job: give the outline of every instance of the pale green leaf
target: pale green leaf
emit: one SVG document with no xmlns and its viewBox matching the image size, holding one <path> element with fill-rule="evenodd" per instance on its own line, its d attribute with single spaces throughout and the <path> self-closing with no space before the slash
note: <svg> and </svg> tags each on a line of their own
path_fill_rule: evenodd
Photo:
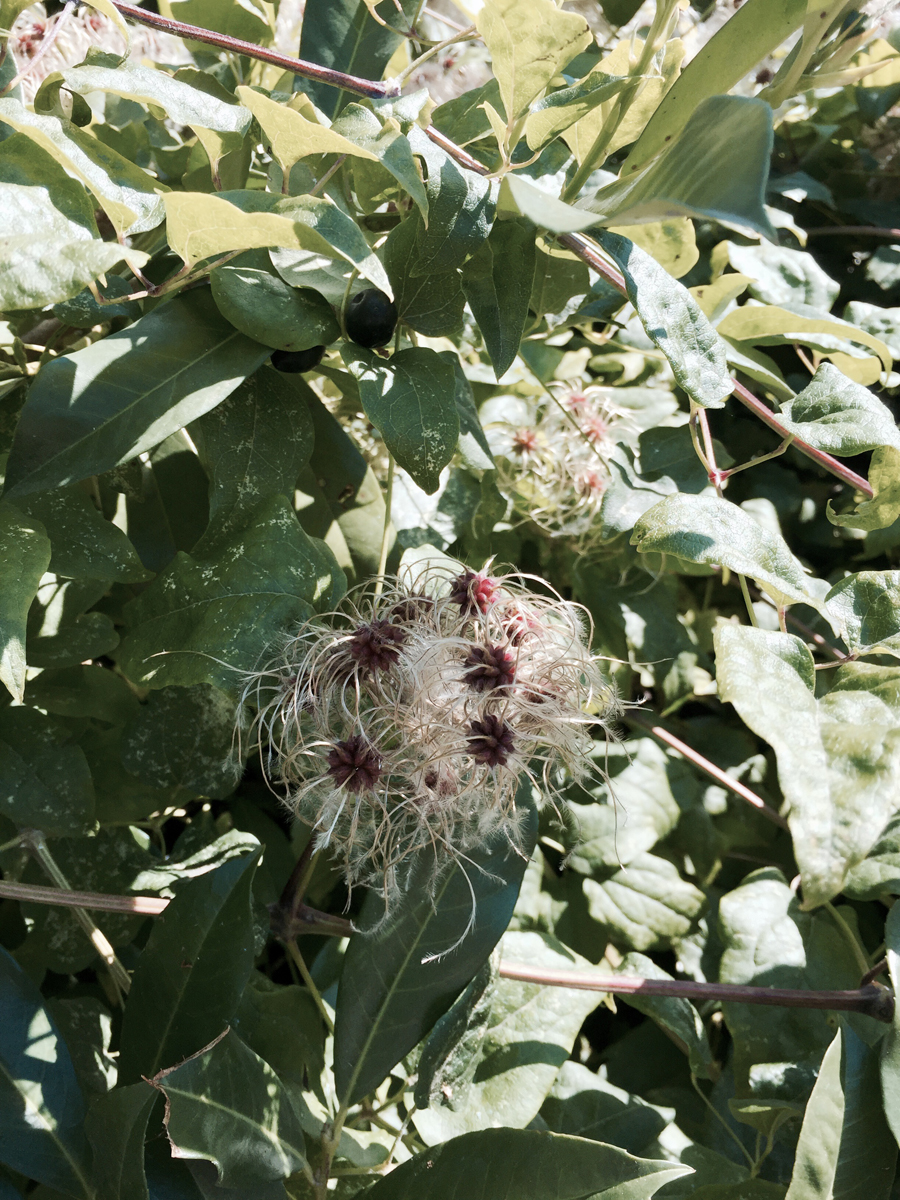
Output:
<svg viewBox="0 0 900 1200">
<path fill-rule="evenodd" d="M 627 866 L 611 872 L 595 872 L 594 878 L 585 878 L 583 885 L 591 917 L 603 926 L 608 937 L 618 944 L 641 951 L 664 947 L 688 933 L 704 908 L 705 896 L 696 887 L 681 877 L 676 867 L 666 859 L 647 853 L 635 856 Z"/>
<path fill-rule="evenodd" d="M 658 553 L 693 563 L 723 566 L 753 579 L 780 604 L 805 603 L 825 613 L 824 603 L 801 564 L 791 552 L 786 542 L 775 532 L 762 526 L 740 507 L 721 498 L 677 493 L 661 500 L 641 516 L 635 524 L 631 542 L 642 553 Z"/>
<path fill-rule="evenodd" d="M 771 305 L 759 306 L 749 305 L 735 309 L 724 317 L 717 327 L 721 335 L 739 342 L 749 342 L 755 345 L 780 345 L 800 342 L 826 354 L 841 353 L 863 358 L 872 357 L 858 347 L 869 347 L 885 370 L 891 370 L 892 356 L 883 342 L 866 331 L 832 316 L 824 317 L 818 314 L 801 315 L 782 307 Z"/>
<path fill-rule="evenodd" d="M 4 565 L 0 586 L 0 680 L 14 698 L 21 703 L 24 693 L 26 670 L 26 620 L 41 578 L 50 563 L 51 544 L 41 523 L 7 503 L 0 503 L 0 560 Z"/>
<path fill-rule="evenodd" d="M 900 571 L 870 571 L 849 575 L 834 586 L 826 597 L 826 602 L 841 624 L 843 638 L 850 652 L 857 655 L 883 653 L 900 658 Z"/>
<path fill-rule="evenodd" d="M 890 446 L 879 446 L 874 450 L 870 462 L 868 479 L 874 493 L 874 498 L 860 501 L 855 512 L 836 513 L 830 500 L 826 511 L 828 518 L 835 525 L 872 531 L 889 528 L 900 516 L 900 451 Z"/>
<path fill-rule="evenodd" d="M 767 304 L 776 305 L 802 303 L 821 310 L 827 315 L 840 292 L 839 285 L 829 277 L 811 253 L 763 242 L 756 246 L 726 242 L 716 248 L 716 256 L 724 252 L 732 269 L 750 278 L 749 292 L 755 298 Z M 726 282 L 733 277 L 728 275 L 720 277 L 720 282 Z"/>
<path fill-rule="evenodd" d="M 890 409 L 866 388 L 849 379 L 830 363 L 824 362 L 819 365 L 813 380 L 797 396 L 781 404 L 782 422 L 787 432 L 802 439 L 817 449 L 839 456 L 852 456 L 879 446 L 890 446 L 900 451 L 900 433 Z"/>
<path fill-rule="evenodd" d="M 522 115 L 565 65 L 591 43 L 592 35 L 583 17 L 560 9 L 550 0 L 486 0 L 476 19 L 476 25 L 490 53 L 494 76 L 498 81 L 507 116 L 513 122 Z"/>
<path fill-rule="evenodd" d="M 627 77 L 612 75 L 597 67 L 577 83 L 550 93 L 535 103 L 528 115 L 525 124 L 525 135 L 528 146 L 533 151 L 541 148 L 599 105 L 617 95 L 627 82 Z"/>
<path fill-rule="evenodd" d="M 822 1061 L 816 1082 L 808 1102 L 799 1138 L 791 1181 L 785 1200 L 831 1200 L 841 1136 L 844 1102 L 840 1076 L 841 1056 L 841 1032 L 839 1029 Z"/>
</svg>

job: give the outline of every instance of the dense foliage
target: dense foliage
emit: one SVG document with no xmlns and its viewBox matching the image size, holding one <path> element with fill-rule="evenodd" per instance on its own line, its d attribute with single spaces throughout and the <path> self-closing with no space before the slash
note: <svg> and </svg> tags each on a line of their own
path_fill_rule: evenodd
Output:
<svg viewBox="0 0 900 1200">
<path fill-rule="evenodd" d="M 893 414 L 900 346 L 899 56 L 876 22 L 841 0 L 748 0 L 723 12 L 611 0 L 569 11 L 548 0 L 484 0 L 469 28 L 427 14 L 418 0 L 306 0 L 298 53 L 330 77 L 274 54 L 277 1 L 159 0 L 162 15 L 212 32 L 171 59 L 109 50 L 127 27 L 111 0 L 51 18 L 98 32 L 83 62 L 39 75 L 26 0 L 1 1 L 0 176 L 0 555 L 0 1199 L 291 1198 L 639 1200 L 884 1200 L 895 1195 L 900 1112 L 900 1025 L 892 1022 L 900 940 L 900 562 L 900 440 Z M 488 82 L 439 105 L 406 81 L 465 45 L 492 64 Z M 565 987 L 575 974 L 610 990 Z M 774 1007 L 753 989 L 786 989 Z"/>
</svg>

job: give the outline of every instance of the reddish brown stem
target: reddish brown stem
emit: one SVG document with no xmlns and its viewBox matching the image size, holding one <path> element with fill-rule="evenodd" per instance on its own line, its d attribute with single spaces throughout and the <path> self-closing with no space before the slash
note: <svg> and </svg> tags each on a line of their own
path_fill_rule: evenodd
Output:
<svg viewBox="0 0 900 1200">
<path fill-rule="evenodd" d="M 615 994 L 683 998 L 697 1000 L 855 1012 L 889 1024 L 893 1021 L 894 997 L 890 989 L 874 983 L 852 990 L 815 991 L 804 989 L 775 988 L 675 980 L 662 980 L 598 975 L 576 970 L 556 970 L 502 961 L 499 967 L 499 975 L 504 978 L 530 983 Z"/>
<path fill-rule="evenodd" d="M 40 885 L 30 885 L 1 881 L 0 886 L 0 898 L 10 899 L 25 902 L 47 904 L 66 907 L 80 907 L 90 910 L 142 915 L 159 915 L 169 903 L 168 899 L 156 897 L 132 896 L 121 896 L 70 890 Z"/>
<path fill-rule="evenodd" d="M 166 17 L 118 0 L 110 0 L 122 15 L 147 26 L 176 36 L 205 43 L 226 51 L 270 63 L 304 78 L 336 86 L 357 95 L 373 98 L 400 96 L 400 86 L 394 81 L 370 81 L 288 56 L 267 48 Z"/>
<path fill-rule="evenodd" d="M 636 709 L 632 709 L 625 712 L 624 719 L 628 722 L 646 730 L 659 740 L 672 748 L 714 780 L 751 805 L 773 823 L 784 829 L 788 829 L 788 823 L 782 816 L 742 783 L 729 775 L 660 725 L 653 722 Z"/>
<path fill-rule="evenodd" d="M 839 235 L 866 235 L 876 237 L 900 238 L 900 229 L 887 227 L 879 227 L 859 225 L 835 225 L 837 226 L 814 227 L 805 231 L 808 236 Z"/>
</svg>

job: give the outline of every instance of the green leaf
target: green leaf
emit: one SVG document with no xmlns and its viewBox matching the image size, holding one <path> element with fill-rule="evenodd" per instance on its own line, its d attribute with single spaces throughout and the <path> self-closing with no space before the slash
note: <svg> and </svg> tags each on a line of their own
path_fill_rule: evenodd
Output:
<svg viewBox="0 0 900 1200">
<path fill-rule="evenodd" d="M 866 858 L 849 872 L 844 887 L 845 894 L 853 899 L 862 900 L 875 900 L 883 895 L 900 893 L 900 817 L 895 816 L 888 821 Z"/>
<path fill-rule="evenodd" d="M 623 1149 L 588 1140 L 532 1130 L 490 1129 L 469 1133 L 421 1153 L 363 1192 L 364 1200 L 434 1200 L 469 1195 L 475 1179 L 485 1195 L 511 1200 L 593 1200 L 602 1195 L 611 1200 L 649 1200 L 663 1185 L 690 1173 L 690 1169 L 675 1163 L 634 1158 Z"/>
<path fill-rule="evenodd" d="M 195 291 L 162 304 L 134 324 L 79 351 L 47 362 L 32 384 L 14 440 L 7 471 L 7 496 L 24 495 L 46 488 L 57 487 L 127 462 L 214 407 L 259 366 L 269 351 L 239 333 L 219 315 L 208 292 Z"/>
<path fill-rule="evenodd" d="M 719 900 L 719 930 L 723 946 L 718 978 L 721 983 L 817 990 L 854 988 L 859 984 L 859 967 L 843 933 L 828 912 L 812 913 L 802 912 L 798 900 L 780 872 L 772 867 L 755 871 Z M 822 1054 L 834 1037 L 835 1015 L 807 1008 L 775 1009 L 734 1002 L 724 1004 L 725 1019 L 734 1042 L 734 1067 L 738 1095 L 776 1096 L 787 1102 L 804 1102 Z"/>
<path fill-rule="evenodd" d="M 453 351 L 440 351 L 440 355 L 444 361 L 452 366 L 455 374 L 455 402 L 460 425 L 460 432 L 458 446 L 459 453 L 464 465 L 471 470 L 480 471 L 492 470 L 494 466 L 493 456 L 477 411 L 472 388 L 466 376 L 459 356 Z"/>
<path fill-rule="evenodd" d="M 896 1006 L 891 1026 L 881 1046 L 880 1075 L 885 1117 L 896 1141 L 900 1145 L 900 1006 Z M 895 995 L 900 994 L 900 909 L 895 906 L 888 913 L 885 925 L 885 956 L 888 966 L 890 981 Z"/>
<path fill-rule="evenodd" d="M 746 724 L 775 749 L 780 786 L 789 806 L 787 814 L 803 882 L 804 908 L 811 908 L 828 900 L 840 891 L 848 871 L 864 859 L 896 806 L 896 793 L 900 778 L 900 707 L 894 669 L 850 663 L 838 670 L 829 693 L 817 702 L 813 658 L 802 640 L 791 635 L 722 624 L 715 634 L 719 697 L 733 704 Z"/>
<path fill-rule="evenodd" d="M 452 366 L 431 349 L 415 348 L 399 351 L 386 362 L 371 352 L 346 343 L 341 352 L 346 366 L 359 385 L 360 395 L 366 414 L 379 431 L 388 449 L 400 466 L 430 495 L 438 490 L 440 473 L 453 457 L 459 436 L 459 420 L 455 407 L 448 405 L 448 398 L 456 391 Z"/>
<path fill-rule="evenodd" d="M 650 1017 L 688 1057 L 691 1074 L 703 1078 L 716 1080 L 718 1072 L 703 1022 L 694 1005 L 690 1001 L 673 997 L 642 997 L 638 992 L 621 997 L 627 1004 Z M 671 976 L 645 955 L 630 951 L 616 968 L 618 974 L 651 979 L 671 979 Z"/>
<path fill-rule="evenodd" d="M 275 270 L 265 249 L 244 252 L 211 272 L 210 278 L 212 293 L 219 311 L 239 331 L 273 349 L 297 351 L 331 343 L 339 337 L 340 329 L 331 307 L 319 293 L 310 288 L 291 288 Z"/>
<path fill-rule="evenodd" d="M 237 88 L 237 96 L 253 114 L 259 124 L 272 155 L 281 168 L 284 176 L 288 177 L 293 166 L 302 159 L 314 155 L 349 155 L 377 161 L 377 155 L 332 129 L 308 119 L 299 112 L 275 101 L 249 87 L 241 86 Z M 380 126 L 373 114 L 369 114 L 380 130 Z"/>
<path fill-rule="evenodd" d="M 164 219 L 165 211 L 161 193 L 166 190 L 159 181 L 92 135 L 66 119 L 29 112 L 20 102 L 8 97 L 0 99 L 0 122 L 24 134 L 78 179 L 88 188 L 120 234 L 132 235 L 155 228 Z"/>
<path fill-rule="evenodd" d="M 740 342 L 749 342 L 755 345 L 790 345 L 798 342 L 827 354 L 838 353 L 864 359 L 873 357 L 858 347 L 868 347 L 876 357 L 875 365 L 890 371 L 893 357 L 883 342 L 866 331 L 832 316 L 824 317 L 810 309 L 801 314 L 786 308 L 772 305 L 748 306 L 733 309 L 719 322 L 717 329 L 722 336 Z"/>
<path fill-rule="evenodd" d="M 253 963 L 254 947 L 250 886 L 260 853 L 259 847 L 250 853 L 228 860 L 215 870 L 184 883 L 161 917 L 157 918 L 139 959 L 123 1021 L 119 1079 L 124 1083 L 134 1082 L 197 1052 L 220 1034 L 235 1014 Z"/>
<path fill-rule="evenodd" d="M 826 597 L 826 603 L 841 624 L 842 636 L 850 652 L 856 655 L 880 653 L 900 657 L 900 572 L 870 571 L 849 575 L 833 587 Z"/>
<path fill-rule="evenodd" d="M 464 266 L 462 276 L 463 291 L 481 332 L 498 381 L 515 360 L 528 316 L 536 259 L 535 232 L 531 222 L 524 220 L 502 220 L 495 223 L 487 239 Z"/>
<path fill-rule="evenodd" d="M 384 291 L 389 286 L 385 272 L 357 224 L 328 198 L 305 195 L 284 198 L 258 192 L 227 192 L 217 196 L 194 192 L 169 193 L 166 197 L 167 234 L 171 248 L 190 266 L 210 257 L 232 251 L 273 247 L 289 250 L 301 250 L 347 261 L 362 275 Z"/>
<path fill-rule="evenodd" d="M 804 440 L 815 448 L 839 456 L 852 456 L 879 446 L 890 446 L 900 451 L 900 434 L 891 411 L 866 388 L 849 379 L 830 363 L 824 361 L 819 366 L 813 379 L 797 396 L 781 404 L 781 419 L 786 431 Z"/>
<path fill-rule="evenodd" d="M 58 576 L 127 582 L 147 582 L 153 575 L 143 567 L 133 545 L 117 526 L 105 519 L 80 487 L 41 492 L 20 498 L 18 507 L 43 525 L 50 540 L 52 551 L 49 569 Z"/>
<path fill-rule="evenodd" d="M 414 153 L 423 159 L 427 170 L 426 190 L 429 207 L 428 225 L 419 243 L 417 260 L 411 269 L 415 275 L 438 275 L 462 266 L 468 256 L 474 253 L 489 234 L 495 216 L 497 184 L 472 172 L 463 172 L 449 155 L 429 139 L 422 130 L 415 126 L 409 132 L 409 141 Z"/>
<path fill-rule="evenodd" d="M 641 553 L 657 553 L 694 563 L 723 566 L 754 579 L 778 604 L 805 603 L 826 614 L 824 602 L 816 592 L 810 579 L 783 539 L 757 522 L 742 508 L 721 498 L 677 493 L 661 500 L 641 516 L 635 525 L 631 540 Z"/>
<path fill-rule="evenodd" d="M 846 1114 L 842 1078 L 842 1032 L 840 1028 L 824 1057 L 806 1111 L 797 1146 L 795 1162 L 786 1200 L 830 1200 L 835 1195 L 864 1194 L 858 1189 L 863 1180 L 859 1175 L 845 1179 L 845 1187 L 836 1189 L 836 1176 L 841 1152 L 845 1150 L 842 1133 L 845 1118 L 849 1115 L 855 1123 L 864 1118 L 862 1113 Z M 862 1170 L 866 1177 L 865 1195 L 889 1195 L 896 1157 L 896 1146 L 890 1145 L 893 1162 L 889 1160 L 888 1179 L 884 1178 L 884 1163 L 879 1163 L 873 1175 L 873 1163 L 868 1153 Z M 880 1116 L 880 1105 L 870 1103 L 865 1117 L 869 1119 L 876 1113 Z M 869 1125 L 866 1136 L 871 1154 L 873 1128 Z M 858 1159 L 861 1147 L 857 1144 L 853 1158 Z M 853 1162 L 845 1157 L 844 1170 Z M 861 1131 L 855 1130 L 857 1141 Z M 861 1170 L 857 1161 L 856 1170 Z"/>
<path fill-rule="evenodd" d="M 412 274 L 420 256 L 420 240 L 424 238 L 424 226 L 421 216 L 414 210 L 389 235 L 384 248 L 385 265 L 391 284 L 400 319 L 418 332 L 431 337 L 457 334 L 462 325 L 465 300 L 459 272 L 455 269 L 434 274 Z"/>
<path fill-rule="evenodd" d="M 125 608 L 130 631 L 119 650 L 119 664 L 129 677 L 147 688 L 210 682 L 227 691 L 235 691 L 242 672 L 256 668 L 262 654 L 286 627 L 310 617 L 313 607 L 330 610 L 343 593 L 346 580 L 324 543 L 306 537 L 285 497 L 274 496 L 262 504 L 245 530 L 225 542 L 215 557 L 196 559 L 179 552 L 171 566 L 141 595 Z"/>
<path fill-rule="evenodd" d="M 99 1193 L 106 1200 L 150 1200 L 144 1166 L 144 1144 L 150 1113 L 159 1095 L 144 1081 L 124 1087 L 119 1087 L 94 1100 L 84 1124 L 94 1152 L 94 1177 Z"/>
<path fill-rule="evenodd" d="M 402 40 L 401 35 L 375 21 L 362 0 L 310 0 L 304 11 L 299 52 L 301 57 L 319 65 L 367 79 L 381 79 L 390 59 Z M 305 80 L 304 89 L 315 105 L 329 117 L 334 117 L 351 97 L 334 85 Z M 409 23 L 415 20 L 419 11 L 418 0 L 401 0 L 400 9 L 390 0 L 384 0 L 375 9 L 386 24 L 405 33 Z"/>
<path fill-rule="evenodd" d="M 28 613 L 41 579 L 49 564 L 52 547 L 40 522 L 26 516 L 10 504 L 0 502 L 0 560 L 5 564 L 0 584 L 0 680 L 15 699 L 21 702 L 24 694 L 26 670 L 26 625 Z"/>
<path fill-rule="evenodd" d="M 324 1068 L 325 1029 L 320 1013 L 309 991 L 297 985 L 276 985 L 260 973 L 252 975 L 243 995 L 234 1025 L 235 1031 L 249 1047 L 272 1067 L 282 1079 L 303 1086 L 307 1080 L 318 1080 Z"/>
<path fill-rule="evenodd" d="M 676 381 L 696 404 L 713 408 L 721 408 L 734 387 L 727 365 L 724 344 L 686 288 L 630 241 L 610 231 L 598 233 L 597 239 L 623 272 L 629 299 L 637 311 L 648 337 L 667 357 Z"/>
<path fill-rule="evenodd" d="M 692 58 L 657 108 L 620 171 L 623 178 L 629 178 L 679 135 L 702 102 L 709 97 L 726 94 L 758 63 L 770 54 L 803 23 L 807 10 L 806 0 L 745 0 L 739 11 L 732 14 L 716 33 Z"/>
<path fill-rule="evenodd" d="M 158 1073 L 152 1081 L 167 1097 L 166 1130 L 175 1156 L 185 1159 L 207 1159 L 215 1163 L 221 1188 L 251 1188 L 265 1181 L 283 1179 L 306 1165 L 303 1134 L 286 1092 L 274 1070 L 242 1042 L 235 1032 L 228 1032 L 182 1064 Z"/>
<path fill-rule="evenodd" d="M 587 206 L 603 224 L 625 225 L 682 216 L 711 220 L 725 226 L 775 239 L 776 235 L 764 207 L 769 165 L 773 146 L 772 109 L 764 101 L 740 96 L 713 96 L 700 104 L 679 136 L 662 155 L 650 162 L 643 171 L 626 175 L 599 190 Z"/>
<path fill-rule="evenodd" d="M 239 3 L 223 3 L 219 0 L 168 0 L 167 6 L 171 11 L 171 16 L 177 20 L 222 33 L 235 38 L 261 44 L 271 43 L 273 36 L 271 25 L 274 15 L 267 4 L 258 0 L 243 0 Z"/>
<path fill-rule="evenodd" d="M 406 192 L 414 202 L 426 221 L 428 217 L 428 197 L 407 137 L 391 126 L 382 124 L 372 112 L 357 103 L 346 105 L 333 127 L 353 144 L 357 155 L 377 160 L 381 165 Z"/>
<path fill-rule="evenodd" d="M 540 149 L 596 107 L 618 94 L 628 79 L 623 76 L 610 75 L 599 68 L 595 69 L 574 85 L 552 92 L 533 104 L 525 123 L 525 135 L 527 144 L 532 151 Z"/>
<path fill-rule="evenodd" d="M 29 665 L 45 669 L 70 667 L 109 653 L 118 645 L 119 639 L 112 620 L 106 613 L 89 610 L 109 588 L 107 582 L 92 580 L 65 580 L 48 573 L 42 579 L 28 619 L 27 654 Z"/>
<path fill-rule="evenodd" d="M 240 778 L 243 768 L 234 742 L 235 726 L 235 708 L 232 700 L 216 688 L 203 684 L 188 688 L 166 688 L 150 694 L 146 702 L 125 728 L 121 763 L 130 773 L 155 787 L 182 787 L 205 796 L 222 797 L 232 793 Z"/>
<path fill-rule="evenodd" d="M 613 1085 L 578 1062 L 569 1060 L 562 1067 L 552 1088 L 540 1110 L 540 1118 L 552 1132 L 576 1136 L 619 1147 L 637 1156 L 651 1145 L 669 1122 L 667 1112 Z"/>
<path fill-rule="evenodd" d="M 835 512 L 832 502 L 828 502 L 827 513 L 829 521 L 838 526 L 862 529 L 869 531 L 887 529 L 900 517 L 900 453 L 891 446 L 879 446 L 873 452 L 869 468 L 869 480 L 874 492 L 874 498 L 859 503 L 856 512 L 842 513 Z"/>
<path fill-rule="evenodd" d="M 487 1010 L 478 1038 L 472 1079 L 448 1088 L 435 1079 L 431 1106 L 414 1113 L 414 1124 L 429 1146 L 483 1127 L 487 1112 L 493 1124 L 523 1129 L 536 1115 L 569 1053 L 585 1019 L 598 1005 L 598 995 L 498 978 L 492 985 L 486 999 Z M 504 935 L 500 951 L 506 959 L 552 969 L 569 968 L 590 965 L 556 940 L 538 932 L 515 932 Z M 437 1027 L 432 1036 L 441 1036 Z"/>
<path fill-rule="evenodd" d="M 627 866 L 612 872 L 596 872 L 595 877 L 584 880 L 583 887 L 591 917 L 605 927 L 605 932 L 614 942 L 642 951 L 663 947 L 688 934 L 704 907 L 705 898 L 702 892 L 681 877 L 676 867 L 666 859 L 647 853 L 635 856 Z"/>
<path fill-rule="evenodd" d="M 494 75 L 497 80 L 506 113 L 511 123 L 516 121 L 569 61 L 591 44 L 592 36 L 583 17 L 574 13 L 561 11 L 551 0 L 487 0 L 476 16 L 476 26 L 489 51 Z"/>
<path fill-rule="evenodd" d="M 0 1003 L 5 1017 L 0 1028 L 0 1161 L 32 1179 L 85 1200 L 95 1196 L 89 1180 L 87 1143 L 82 1126 L 84 1105 L 69 1053 L 35 986 L 5 949 L 0 948 Z"/>
<path fill-rule="evenodd" d="M 519 175 L 509 174 L 504 177 L 500 196 L 502 201 L 510 198 L 513 207 L 539 228 L 555 233 L 566 233 L 583 231 L 599 224 L 601 219 L 594 213 L 577 208 L 558 199 L 550 192 Z"/>
<path fill-rule="evenodd" d="M 775 305 L 801 303 L 828 313 L 838 296 L 840 289 L 839 285 L 825 273 L 811 253 L 763 242 L 755 246 L 725 242 L 716 248 L 716 256 L 724 252 L 731 267 L 749 279 L 749 294 L 762 302 Z"/>
<path fill-rule="evenodd" d="M 891 1192 L 897 1161 L 897 1146 L 886 1118 L 879 1083 L 879 1049 L 869 1045 L 857 1034 L 850 1023 L 841 1029 L 842 1053 L 841 1057 L 840 1082 L 843 1097 L 843 1119 L 835 1171 L 833 1195 L 841 1200 L 887 1200 Z"/>
<path fill-rule="evenodd" d="M 21 707 L 6 707 L 0 711 L 0 811 L 20 828 L 37 828 L 50 837 L 87 833 L 93 822 L 94 795 L 90 772 L 83 753 L 79 747 L 71 743 L 71 735 L 64 725 L 33 709 Z"/>
<path fill-rule="evenodd" d="M 351 1105 L 373 1090 L 405 1054 L 418 1044 L 476 974 L 506 929 L 516 900 L 527 860 L 507 845 L 491 844 L 468 854 L 464 865 L 445 869 L 432 893 L 428 884 L 436 864 L 423 851 L 414 879 L 385 927 L 382 901 L 374 892 L 367 898 L 358 924 L 362 931 L 351 938 L 343 963 L 336 1010 L 334 1063 L 337 1094 Z M 529 838 L 535 837 L 533 816 Z"/>
<path fill-rule="evenodd" d="M 204 557 L 215 551 L 248 524 L 262 497 L 278 494 L 291 497 L 298 476 L 312 453 L 314 432 L 306 401 L 311 394 L 304 382 L 264 366 L 241 384 L 226 400 L 191 425 L 191 434 L 210 481 L 210 523 L 194 550 L 195 556 Z"/>
<path fill-rule="evenodd" d="M 57 73 L 60 85 L 68 92 L 84 96 L 94 92 L 107 92 L 155 108 L 162 109 L 175 124 L 243 136 L 249 129 L 252 114 L 232 97 L 227 101 L 222 97 L 210 93 L 162 70 L 140 65 L 132 59 L 126 59 L 115 66 L 84 64 Z"/>
</svg>

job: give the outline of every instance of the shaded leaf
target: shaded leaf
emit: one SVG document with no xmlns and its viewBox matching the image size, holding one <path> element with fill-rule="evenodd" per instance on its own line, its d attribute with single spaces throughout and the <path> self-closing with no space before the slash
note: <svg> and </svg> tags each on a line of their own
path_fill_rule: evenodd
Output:
<svg viewBox="0 0 900 1200">
<path fill-rule="evenodd" d="M 69 1053 L 35 986 L 5 949 L 0 948 L 0 1003 L 5 1017 L 0 1028 L 0 1159 L 15 1170 L 50 1187 L 57 1188 L 70 1195 L 88 1200 L 95 1194 L 89 1181 L 88 1148 L 82 1125 L 84 1105 Z"/>
<path fill-rule="evenodd" d="M 0 710 L 0 811 L 20 828 L 36 828 L 51 837 L 86 833 L 93 823 L 94 794 L 91 776 L 82 750 L 71 742 L 71 735 L 64 725 L 34 709 L 22 707 L 7 707 Z"/>
<path fill-rule="evenodd" d="M 147 582 L 153 575 L 143 567 L 135 549 L 121 529 L 103 517 L 84 491 L 79 488 L 68 488 L 41 492 L 21 497 L 17 506 L 43 525 L 50 540 L 52 551 L 49 569 L 58 576 L 127 582 Z"/>
<path fill-rule="evenodd" d="M 335 123 L 335 128 L 353 144 L 358 155 L 374 158 L 400 185 L 413 200 L 424 219 L 428 219 L 428 198 L 408 138 L 388 124 L 383 126 L 372 112 L 357 103 L 346 105 Z"/>
<path fill-rule="evenodd" d="M 655 1140 L 668 1123 L 668 1113 L 636 1096 L 616 1087 L 578 1062 L 568 1060 L 561 1068 L 553 1087 L 541 1107 L 540 1117 L 552 1132 L 577 1136 L 619 1147 L 637 1156 Z"/>
<path fill-rule="evenodd" d="M 165 911 L 156 919 L 135 971 L 123 1025 L 120 1058 L 120 1080 L 127 1084 L 157 1073 L 164 1063 L 174 1063 L 200 1050 L 222 1032 L 235 1013 L 253 963 L 254 951 L 250 885 L 260 852 L 258 847 L 250 853 L 228 860 L 213 871 L 184 883 Z"/>
<path fill-rule="evenodd" d="M 152 1081 L 167 1097 L 166 1130 L 175 1155 L 184 1159 L 208 1159 L 218 1167 L 218 1183 L 225 1188 L 249 1188 L 264 1181 L 285 1178 L 305 1165 L 303 1134 L 286 1092 L 273 1069 L 242 1042 L 235 1032 L 231 1031 L 180 1065 L 160 1072 Z"/>
<path fill-rule="evenodd" d="M 94 1100 L 84 1124 L 94 1153 L 94 1176 L 99 1193 L 107 1200 L 150 1200 L 144 1165 L 144 1144 L 150 1113 L 159 1095 L 144 1081 L 118 1088 Z"/>
<path fill-rule="evenodd" d="M 399 318 L 416 331 L 430 337 L 455 334 L 462 326 L 465 299 L 458 270 L 443 271 L 437 274 L 412 274 L 420 256 L 420 241 L 424 236 L 424 227 L 421 216 L 413 211 L 389 235 L 384 249 L 385 265 L 393 290 Z"/>
<path fill-rule="evenodd" d="M 430 495 L 439 487 L 439 474 L 454 455 L 459 435 L 459 420 L 455 407 L 448 407 L 447 398 L 456 392 L 453 368 L 433 350 L 422 348 L 403 349 L 385 361 L 373 353 L 349 344 L 342 348 L 342 358 L 359 386 L 360 395 L 366 414 L 379 431 L 388 449 L 402 468 Z"/>
<path fill-rule="evenodd" d="M 202 557 L 213 552 L 249 523 L 261 500 L 276 493 L 291 498 L 298 475 L 311 456 L 314 434 L 306 402 L 310 391 L 302 381 L 263 367 L 242 383 L 226 400 L 191 425 L 191 434 L 210 481 L 210 524 L 192 552 Z"/>
<path fill-rule="evenodd" d="M 14 496 L 63 485 L 127 462 L 214 407 L 259 366 L 269 351 L 236 331 L 220 316 L 207 292 L 194 291 L 160 305 L 131 326 L 70 355 L 61 356 L 47 363 L 31 386 L 10 455 L 7 474 L 7 495 Z"/>
<path fill-rule="evenodd" d="M 26 625 L 28 613 L 41 579 L 49 564 L 51 553 L 50 542 L 40 522 L 28 517 L 10 504 L 0 502 L 0 559 L 5 564 L 0 584 L 0 679 L 13 697 L 21 702 L 24 693 L 26 673 Z"/>
<path fill-rule="evenodd" d="M 431 895 L 428 883 L 435 864 L 424 851 L 419 863 L 419 880 L 414 879 L 385 926 L 377 927 L 384 914 L 382 902 L 374 892 L 368 897 L 358 924 L 363 931 L 352 936 L 343 963 L 336 1013 L 334 1062 L 337 1091 L 346 1103 L 354 1103 L 376 1087 L 401 1058 L 420 1041 L 480 969 L 509 922 L 527 861 L 507 846 L 488 845 L 468 854 L 464 869 L 456 864 L 445 870 Z"/>
<path fill-rule="evenodd" d="M 651 1018 L 688 1056 L 691 1074 L 702 1078 L 717 1079 L 718 1071 L 702 1020 L 693 1003 L 676 997 L 643 997 L 638 993 L 622 996 L 623 1001 Z M 625 955 L 616 973 L 650 979 L 668 979 L 673 978 L 644 955 L 632 952 Z"/>
<path fill-rule="evenodd" d="M 495 223 L 487 239 L 465 265 L 462 274 L 463 291 L 481 332 L 498 381 L 515 360 L 528 315 L 536 258 L 534 228 L 527 220 L 503 220 Z"/>
<path fill-rule="evenodd" d="M 326 546 L 303 533 L 286 498 L 274 496 L 260 506 L 248 527 L 225 543 L 215 557 L 196 559 L 179 552 L 172 564 L 142 595 L 127 605 L 126 616 L 130 631 L 119 650 L 119 663 L 129 677 L 149 688 L 210 682 L 227 691 L 236 689 L 241 671 L 254 669 L 268 646 L 289 625 L 308 618 L 314 606 L 329 611 L 345 591 L 344 577 Z"/>
<path fill-rule="evenodd" d="M 339 337 L 339 326 L 330 305 L 319 293 L 310 288 L 290 287 L 275 270 L 266 250 L 252 250 L 240 255 L 212 271 L 210 278 L 212 293 L 219 311 L 239 331 L 273 349 L 296 351 L 329 344 Z"/>
<path fill-rule="evenodd" d="M 469 1193 L 474 1178 L 478 1180 L 486 1195 L 502 1196 L 504 1200 L 590 1200 L 605 1194 L 612 1200 L 647 1200 L 669 1181 L 688 1174 L 690 1169 L 677 1164 L 635 1158 L 622 1149 L 583 1139 L 529 1130 L 490 1129 L 464 1135 L 427 1150 L 363 1192 L 365 1200 L 430 1200 Z"/>
</svg>

